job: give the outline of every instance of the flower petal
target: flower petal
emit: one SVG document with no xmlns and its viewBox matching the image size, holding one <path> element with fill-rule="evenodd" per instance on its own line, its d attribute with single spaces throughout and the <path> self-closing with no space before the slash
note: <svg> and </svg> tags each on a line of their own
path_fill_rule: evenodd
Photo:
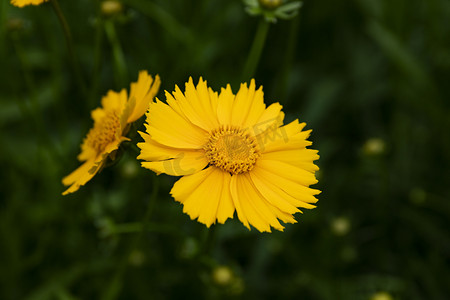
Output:
<svg viewBox="0 0 450 300">
<path fill-rule="evenodd" d="M 170 106 L 156 99 L 156 102 L 152 102 L 147 113 L 147 122 L 150 124 L 146 124 L 147 131 L 155 141 L 163 145 L 178 148 L 201 149 L 207 140 L 207 133 L 200 128 L 194 125 L 181 116 Z"/>
<path fill-rule="evenodd" d="M 251 172 L 255 176 L 263 181 L 267 187 L 277 193 L 283 198 L 296 207 L 311 208 L 316 207 L 308 203 L 316 203 L 317 199 L 313 196 L 321 192 L 318 190 L 307 187 L 267 170 L 255 166 Z"/>
<path fill-rule="evenodd" d="M 259 120 L 266 109 L 264 102 L 264 94 L 262 90 L 262 86 L 257 90 L 255 92 L 255 82 L 252 78 L 249 89 L 249 93 L 247 101 L 249 102 L 248 113 L 242 125 L 245 129 L 255 125 Z"/>
<path fill-rule="evenodd" d="M 150 169 L 159 175 L 159 174 L 163 173 L 174 176 L 180 176 L 189 175 L 197 172 L 201 170 L 209 164 L 207 159 L 202 151 L 184 151 L 186 152 L 181 152 L 176 156 L 172 158 L 164 160 L 158 161 L 150 161 L 142 162 L 141 165 L 146 168 Z"/>
<path fill-rule="evenodd" d="M 262 195 L 274 206 L 279 208 L 280 210 L 289 214 L 293 214 L 299 211 L 296 206 L 291 203 L 271 189 L 271 184 L 262 178 L 259 177 L 257 172 L 250 172 L 250 176 L 255 186 Z"/>
<path fill-rule="evenodd" d="M 145 114 L 148 108 L 149 104 L 158 93 L 161 82 L 160 78 L 157 74 L 154 79 L 149 75 L 147 71 L 140 71 L 138 79 L 136 83 L 131 83 L 130 92 L 130 100 L 134 98 L 134 104 L 130 110 L 130 114 L 127 119 L 127 123 L 131 123 L 135 121 Z M 129 103 L 133 103 L 131 100 Z"/>
<path fill-rule="evenodd" d="M 310 149 L 302 148 L 304 149 L 295 149 L 281 150 L 269 152 L 263 154 L 264 159 L 269 160 L 273 160 L 291 164 L 297 167 L 313 173 L 318 170 L 319 170 L 318 166 L 312 162 L 319 159 L 318 151 Z"/>
<path fill-rule="evenodd" d="M 38 5 L 44 2 L 49 1 L 47 0 L 11 0 L 11 4 L 18 7 L 23 7 L 27 5 Z"/>
<path fill-rule="evenodd" d="M 264 198 L 258 191 L 253 184 L 247 172 L 246 174 L 233 175 L 231 181 L 231 193 L 238 213 L 238 217 L 248 221 L 248 223 L 257 229 L 262 232 L 271 232 L 271 226 L 282 231 L 284 227 L 279 222 L 273 211 Z M 240 209 L 238 209 L 237 203 L 239 203 Z M 240 213 L 243 216 L 239 217 Z M 243 223 L 248 227 L 248 224 Z"/>
<path fill-rule="evenodd" d="M 216 115 L 217 97 L 209 97 L 211 96 L 206 83 L 201 77 L 196 88 L 191 77 L 185 87 L 185 95 L 177 88 L 173 95 L 177 102 L 180 109 L 189 121 L 198 126 L 206 131 L 210 131 L 219 125 Z"/>
<path fill-rule="evenodd" d="M 278 103 L 274 103 L 264 110 L 260 116 L 251 126 L 250 131 L 256 136 L 263 133 L 269 129 L 273 131 L 283 124 L 284 114 L 285 113 L 281 112 L 282 106 Z"/>
<path fill-rule="evenodd" d="M 234 100 L 231 115 L 231 125 L 239 126 L 243 126 L 250 109 L 252 102 L 248 100 L 253 98 L 255 91 L 255 83 L 253 79 L 250 85 L 250 89 L 248 88 L 246 83 L 241 84 L 240 88 Z"/>
<path fill-rule="evenodd" d="M 208 226 L 208 227 L 218 219 L 218 207 L 226 207 L 227 209 L 220 212 L 220 221 L 224 222 L 228 218 L 232 217 L 235 209 L 229 204 L 230 199 L 229 182 L 231 176 L 227 173 L 220 170 L 214 167 L 210 167 L 197 173 L 183 177 L 174 184 L 171 193 L 175 200 L 183 204 L 183 211 L 189 215 L 193 219 L 198 218 L 198 221 Z"/>
<path fill-rule="evenodd" d="M 317 181 L 313 173 L 297 167 L 291 164 L 280 161 L 270 160 L 265 158 L 264 153 L 258 160 L 255 165 L 256 166 L 266 170 L 290 180 L 298 183 L 302 185 L 307 186 L 317 183 Z"/>
<path fill-rule="evenodd" d="M 154 171 L 158 174 L 164 173 L 175 176 L 190 175 L 203 169 L 208 163 L 207 159 L 204 154 L 203 150 L 198 150 L 174 148 L 162 145 L 154 141 L 151 136 L 143 132 L 139 132 L 144 139 L 144 143 L 138 143 L 137 145 L 141 150 L 140 154 L 137 158 L 148 162 L 142 162 L 142 166 L 150 169 Z"/>
<path fill-rule="evenodd" d="M 127 102 L 127 91 L 123 88 L 120 92 L 116 92 L 111 90 L 104 96 L 103 97 L 101 101 L 102 105 L 105 110 L 112 111 L 116 112 L 120 116 L 125 107 Z"/>
<path fill-rule="evenodd" d="M 86 184 L 100 169 L 100 164 L 101 160 L 91 159 L 84 163 L 69 175 L 63 178 L 62 183 L 67 186 L 70 185 L 68 189 L 61 194 L 65 195 L 75 192 L 82 186 Z"/>
<path fill-rule="evenodd" d="M 221 125 L 231 125 L 231 117 L 233 104 L 235 96 L 232 91 L 230 85 L 228 84 L 226 88 L 222 88 L 218 98 L 217 115 L 219 121 Z"/>
<path fill-rule="evenodd" d="M 273 127 L 260 134 L 255 137 L 257 141 L 261 151 L 265 153 L 268 152 L 280 150 L 301 149 L 312 144 L 313 143 L 307 140 L 308 136 L 309 137 L 311 130 L 305 131 L 301 131 L 306 124 L 304 123 L 299 124 L 298 119 L 289 124 L 279 127 Z"/>
</svg>

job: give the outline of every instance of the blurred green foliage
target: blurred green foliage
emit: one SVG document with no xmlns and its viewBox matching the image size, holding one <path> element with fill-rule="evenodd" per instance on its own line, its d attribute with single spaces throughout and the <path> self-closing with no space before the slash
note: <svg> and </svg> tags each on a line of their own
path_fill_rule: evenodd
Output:
<svg viewBox="0 0 450 300">
<path fill-rule="evenodd" d="M 255 78 L 264 87 L 266 103 L 279 101 L 285 108 L 287 122 L 298 118 L 313 129 L 311 140 L 321 156 L 318 188 L 323 191 L 317 208 L 297 216 L 298 224 L 288 225 L 285 231 L 266 234 L 246 230 L 236 219 L 209 229 L 182 213 L 182 207 L 170 198 L 169 191 L 175 179 L 165 175 L 157 176 L 138 166 L 134 145 L 140 138 L 134 134 L 133 142 L 124 145 L 121 159 L 98 175 L 77 193 L 63 198 L 61 179 L 79 165 L 75 159 L 82 139 L 92 124 L 89 114 L 108 90 L 126 88 L 142 68 L 162 77 L 162 90 L 173 91 L 175 83 L 182 86 L 191 75 L 195 81 L 202 75 L 216 91 L 230 82 L 236 92 L 259 19 L 246 14 L 242 1 L 123 0 L 123 12 L 115 16 L 102 16 L 99 1 L 61 1 L 61 7 L 71 28 L 81 75 L 87 86 L 86 92 L 80 88 L 69 58 L 62 29 L 50 4 L 19 9 L 2 0 L 0 4 L 0 135 L 2 143 L 0 150 L 0 299 L 176 299 L 201 298 L 300 299 L 370 299 L 376 292 L 387 292 L 394 299 L 446 299 L 450 294 L 450 103 L 450 2 L 445 0 L 402 0 L 304 1 L 298 17 L 271 25 Z"/>
</svg>

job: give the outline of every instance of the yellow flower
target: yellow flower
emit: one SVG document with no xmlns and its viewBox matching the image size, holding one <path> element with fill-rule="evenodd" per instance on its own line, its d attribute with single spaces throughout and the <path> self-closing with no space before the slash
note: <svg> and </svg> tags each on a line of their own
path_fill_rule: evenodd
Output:
<svg viewBox="0 0 450 300">
<path fill-rule="evenodd" d="M 115 152 L 122 142 L 129 139 L 125 136 L 129 130 L 130 124 L 140 118 L 145 112 L 158 91 L 161 82 L 158 74 L 154 80 L 146 71 L 140 71 L 137 83 L 131 83 L 130 93 L 129 98 L 125 89 L 119 92 L 110 91 L 102 98 L 102 107 L 96 109 L 91 112 L 92 119 L 94 120 L 94 126 L 90 129 L 81 146 L 81 152 L 78 156 L 78 160 L 84 162 L 81 166 L 69 175 L 62 179 L 63 184 L 70 187 L 62 193 L 65 195 L 76 191 L 93 177 L 102 168 L 109 157 L 113 158 Z"/>
<path fill-rule="evenodd" d="M 49 0 L 11 0 L 11 4 L 18 7 L 23 7 L 29 5 L 39 5 L 43 3 L 43 2 L 47 2 Z"/>
<path fill-rule="evenodd" d="M 141 165 L 159 174 L 164 173 L 175 176 L 183 176 L 174 184 L 171 193 L 175 200 L 183 204 L 183 211 L 191 217 L 208 226 L 216 222 L 223 223 L 229 218 L 233 218 L 235 210 L 240 221 L 249 229 L 251 225 L 260 231 L 270 232 L 272 227 L 278 230 L 284 229 L 279 220 L 285 223 L 296 223 L 293 214 L 301 211 L 297 208 L 313 208 L 317 199 L 313 196 L 321 192 L 308 186 L 317 182 L 314 175 L 318 167 L 312 162 L 319 157 L 316 150 L 306 149 L 312 143 L 306 140 L 311 131 L 301 131 L 306 124 L 296 120 L 283 126 L 284 115 L 280 103 L 275 103 L 266 108 L 263 97 L 262 86 L 256 91 L 254 79 L 249 85 L 242 84 L 238 93 L 234 95 L 229 85 L 219 94 L 208 88 L 206 82 L 201 79 L 195 88 L 191 77 L 184 93 L 176 86 L 173 94 L 166 92 L 167 105 L 157 99 L 150 104 L 146 117 L 146 133 L 139 132 L 145 141 L 137 145 L 142 150 L 138 158 L 144 160 Z"/>
</svg>

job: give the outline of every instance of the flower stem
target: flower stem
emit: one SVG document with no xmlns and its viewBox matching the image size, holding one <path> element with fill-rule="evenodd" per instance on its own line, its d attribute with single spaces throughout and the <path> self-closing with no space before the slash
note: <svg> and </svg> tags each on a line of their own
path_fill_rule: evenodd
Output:
<svg viewBox="0 0 450 300">
<path fill-rule="evenodd" d="M 266 19 L 261 18 L 254 38 L 253 43 L 246 62 L 243 73 L 243 81 L 249 80 L 253 77 L 260 59 L 261 55 L 266 39 L 270 23 L 265 20 Z"/>
<path fill-rule="evenodd" d="M 87 90 L 86 85 L 83 79 L 77 58 L 75 54 L 71 32 L 69 26 L 63 13 L 60 7 L 58 0 L 50 0 L 52 6 L 57 16 L 63 30 L 65 38 L 71 64 L 79 87 L 83 95 L 87 95 Z"/>
<path fill-rule="evenodd" d="M 126 70 L 126 65 L 124 56 L 122 48 L 119 41 L 113 21 L 108 20 L 104 23 L 106 34 L 107 36 L 112 48 L 115 68 L 116 74 L 116 78 L 118 87 L 122 87 L 126 85 L 127 81 Z"/>
</svg>

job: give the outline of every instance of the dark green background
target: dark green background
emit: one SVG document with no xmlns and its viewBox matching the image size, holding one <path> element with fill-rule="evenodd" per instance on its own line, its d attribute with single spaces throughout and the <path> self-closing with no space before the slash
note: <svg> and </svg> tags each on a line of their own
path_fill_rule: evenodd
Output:
<svg viewBox="0 0 450 300">
<path fill-rule="evenodd" d="M 395 299 L 447 299 L 450 295 L 450 192 L 450 2 L 445 0 L 357 0 L 351 1 L 305 0 L 298 18 L 271 25 L 255 78 L 264 87 L 266 103 L 280 102 L 284 107 L 287 122 L 298 118 L 313 130 L 311 140 L 321 156 L 318 189 L 322 190 L 317 208 L 296 216 L 299 223 L 286 225 L 286 231 L 263 235 L 254 229 L 249 232 L 236 218 L 211 230 L 182 213 L 182 206 L 171 199 L 169 192 L 175 178 L 164 175 L 157 177 L 150 171 L 139 167 L 133 144 L 124 144 L 122 157 L 73 195 L 62 197 L 61 178 L 76 168 L 79 145 L 91 125 L 90 110 L 99 105 L 101 96 L 111 89 L 128 88 L 142 68 L 161 76 L 162 87 L 158 95 L 164 100 L 163 90 L 173 91 L 175 83 L 182 86 L 191 75 L 196 82 L 201 75 L 215 91 L 228 83 L 237 91 L 259 18 L 247 15 L 241 1 L 127 0 L 123 15 L 113 19 L 99 18 L 98 1 L 60 1 L 72 31 L 75 48 L 88 89 L 86 93 L 79 87 L 71 67 L 62 29 L 50 3 L 35 7 L 15 8 L 4 0 L 0 4 L 0 170 L 0 299 L 157 299 L 216 298 L 283 299 L 370 299 L 375 292 L 386 291 Z M 117 68 L 110 36 L 106 34 L 105 25 L 116 30 L 118 43 L 123 51 L 124 69 Z M 235 276 L 227 286 L 217 284 L 211 274 L 217 265 L 226 265 Z M 379 153 L 367 151 L 364 145 L 373 137 L 384 141 L 385 150 Z M 145 232 L 138 230 L 153 194 L 154 202 Z M 336 231 L 336 219 L 349 221 L 349 231 Z"/>
</svg>

